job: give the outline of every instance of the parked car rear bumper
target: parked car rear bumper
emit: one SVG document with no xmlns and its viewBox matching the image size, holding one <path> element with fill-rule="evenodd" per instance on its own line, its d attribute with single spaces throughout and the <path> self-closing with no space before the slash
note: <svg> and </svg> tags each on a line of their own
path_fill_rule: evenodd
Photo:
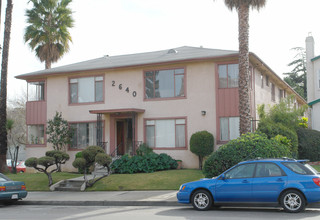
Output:
<svg viewBox="0 0 320 220">
<path fill-rule="evenodd" d="M 21 199 L 26 198 L 27 194 L 28 194 L 27 191 L 12 191 L 8 192 L 1 192 L 0 195 L 0 200 L 17 200 Z"/>
</svg>

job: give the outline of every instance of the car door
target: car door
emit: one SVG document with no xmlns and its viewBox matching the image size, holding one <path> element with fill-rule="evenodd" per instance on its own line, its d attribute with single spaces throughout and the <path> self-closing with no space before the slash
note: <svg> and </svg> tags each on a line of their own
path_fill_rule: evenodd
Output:
<svg viewBox="0 0 320 220">
<path fill-rule="evenodd" d="M 287 182 L 287 177 L 285 173 L 279 166 L 274 163 L 266 163 L 262 162 L 264 163 L 257 163 L 256 169 L 255 176 L 252 183 L 252 195 L 255 202 L 277 202 L 278 197 L 280 193 L 284 188 Z"/>
<path fill-rule="evenodd" d="M 215 190 L 215 202 L 250 202 L 252 199 L 252 183 L 255 167 L 255 163 L 248 163 L 246 164 L 242 164 L 233 168 L 224 174 L 224 178 L 217 179 Z"/>
</svg>

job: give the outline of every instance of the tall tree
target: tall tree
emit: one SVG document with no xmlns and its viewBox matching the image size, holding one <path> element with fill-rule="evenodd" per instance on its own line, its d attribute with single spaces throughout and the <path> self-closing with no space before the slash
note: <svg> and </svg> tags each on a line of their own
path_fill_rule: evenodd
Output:
<svg viewBox="0 0 320 220">
<path fill-rule="evenodd" d="M 238 35 L 239 45 L 239 103 L 240 125 L 240 135 L 251 131 L 251 118 L 250 111 L 249 88 L 249 9 L 259 9 L 265 6 L 266 0 L 224 0 L 226 6 L 231 10 L 236 9 L 238 13 L 239 31 Z"/>
<path fill-rule="evenodd" d="M 0 172 L 2 172 L 6 170 L 7 169 L 6 165 L 7 143 L 7 131 L 6 127 L 7 119 L 7 115 L 6 111 L 7 107 L 7 81 L 8 67 L 9 47 L 11 30 L 12 12 L 13 7 L 12 0 L 7 0 L 6 14 L 5 19 L 5 28 L 4 33 L 3 50 L 2 57 L 1 76 L 1 80 L 0 103 Z"/>
<path fill-rule="evenodd" d="M 295 56 L 293 61 L 288 64 L 289 67 L 293 67 L 292 71 L 288 73 L 283 74 L 288 76 L 284 77 L 284 81 L 288 83 L 298 94 L 306 100 L 307 98 L 307 93 L 306 74 L 307 70 L 306 69 L 306 52 L 304 48 L 300 47 L 296 47 L 296 48 L 291 49 L 296 51 L 297 53 Z"/>
<path fill-rule="evenodd" d="M 25 42 L 28 43 L 32 50 L 35 50 L 37 56 L 41 62 L 45 62 L 45 68 L 47 69 L 51 68 L 51 64 L 58 61 L 63 55 L 69 51 L 69 43 L 73 41 L 69 32 L 69 28 L 73 27 L 74 21 L 72 17 L 72 10 L 68 7 L 72 0 L 30 0 L 33 4 L 33 8 L 26 10 L 27 21 L 28 25 L 26 28 L 24 38 Z"/>
</svg>

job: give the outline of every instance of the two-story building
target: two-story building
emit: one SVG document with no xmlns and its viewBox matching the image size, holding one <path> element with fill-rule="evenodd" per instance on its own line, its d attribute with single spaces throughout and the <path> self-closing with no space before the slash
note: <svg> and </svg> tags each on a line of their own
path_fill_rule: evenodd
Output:
<svg viewBox="0 0 320 220">
<path fill-rule="evenodd" d="M 320 56 L 315 56 L 315 44 L 314 40 L 312 36 L 308 36 L 306 39 L 306 52 L 307 74 L 307 98 L 308 104 L 310 108 L 309 125 L 312 129 L 320 131 Z"/>
<path fill-rule="evenodd" d="M 148 144 L 157 153 L 167 153 L 175 159 L 182 160 L 185 168 L 198 168 L 198 157 L 190 151 L 189 142 L 191 135 L 197 131 L 206 130 L 214 135 L 216 147 L 233 139 L 239 137 L 238 58 L 239 52 L 235 51 L 190 47 L 185 46 L 173 49 L 152 52 L 115 56 L 109 56 L 55 68 L 19 75 L 18 79 L 26 80 L 28 84 L 28 94 L 26 123 L 28 128 L 28 136 L 27 157 L 35 156 L 40 157 L 52 147 L 46 142 L 46 122 L 54 116 L 56 111 L 61 112 L 64 119 L 68 121 L 75 131 L 72 143 L 67 150 L 71 157 L 70 161 L 66 167 L 70 169 L 75 154 L 90 145 L 100 145 L 110 154 L 116 154 L 120 155 L 133 153 L 138 145 L 143 142 Z M 295 94 L 298 106 L 307 103 L 296 93 L 259 58 L 254 54 L 250 52 L 250 98 L 252 125 L 252 130 L 255 130 L 257 117 L 256 108 L 259 104 L 274 104 L 289 94 Z"/>
</svg>

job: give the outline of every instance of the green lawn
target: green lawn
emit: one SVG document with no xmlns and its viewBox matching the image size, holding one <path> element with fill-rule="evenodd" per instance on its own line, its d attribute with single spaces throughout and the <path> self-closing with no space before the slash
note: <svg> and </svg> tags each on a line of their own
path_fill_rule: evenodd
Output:
<svg viewBox="0 0 320 220">
<path fill-rule="evenodd" d="M 104 191 L 133 190 L 178 190 L 181 184 L 187 182 L 198 180 L 204 177 L 202 171 L 198 170 L 188 169 L 184 169 L 180 170 L 175 170 L 161 171 L 153 173 L 126 174 L 114 174 L 99 181 L 92 187 L 87 189 L 87 191 Z"/>
<path fill-rule="evenodd" d="M 204 177 L 200 170 L 186 169 L 180 170 L 173 170 L 163 171 L 152 173 L 128 174 L 113 174 L 103 179 L 98 182 L 92 187 L 87 189 L 87 191 L 105 191 L 138 190 L 178 190 L 180 185 L 183 183 L 198 180 Z M 21 174 L 9 174 L 7 175 L 10 179 L 20 181 L 24 181 L 26 185 L 28 191 L 49 191 L 48 182 L 47 176 L 42 173 L 28 174 L 30 173 L 25 173 Z M 53 173 L 53 182 L 55 183 L 59 181 L 64 179 L 68 179 L 78 177 L 83 175 L 79 174 L 65 173 Z"/>
<path fill-rule="evenodd" d="M 49 191 L 48 180 L 47 176 L 43 173 L 20 173 L 16 174 L 5 174 L 11 179 L 17 181 L 21 181 L 25 182 L 27 189 L 27 191 Z M 53 181 L 55 183 L 61 180 L 79 177 L 83 175 L 79 174 L 61 172 L 61 173 L 52 173 Z"/>
<path fill-rule="evenodd" d="M 98 182 L 92 187 L 87 189 L 87 191 L 114 191 L 129 190 L 127 191 L 136 190 L 178 190 L 180 185 L 183 183 L 198 180 L 204 177 L 200 170 L 190 169 L 184 169 L 180 170 L 173 170 L 163 171 L 152 173 L 126 174 L 113 174 L 103 179 Z M 24 181 L 26 185 L 28 191 L 49 191 L 47 175 L 40 173 L 31 174 L 29 173 L 24 173 L 22 174 L 7 174 L 7 176 L 13 180 Z M 67 173 L 61 172 L 63 173 L 53 173 L 53 182 L 55 183 L 61 180 L 65 179 L 69 179 L 77 177 L 82 176 L 81 174 Z M 312 166 L 320 172 L 320 164 Z"/>
</svg>

